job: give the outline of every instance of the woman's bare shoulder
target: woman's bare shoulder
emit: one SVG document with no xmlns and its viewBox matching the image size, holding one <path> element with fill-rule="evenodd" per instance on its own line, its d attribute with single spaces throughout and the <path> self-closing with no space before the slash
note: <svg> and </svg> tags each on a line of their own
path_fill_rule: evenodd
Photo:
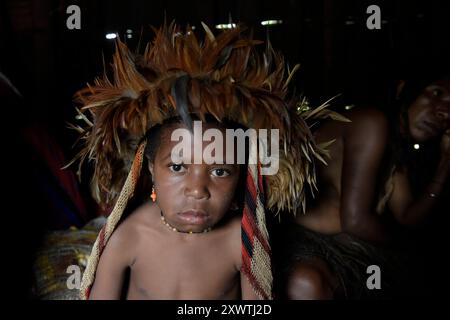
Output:
<svg viewBox="0 0 450 320">
<path fill-rule="evenodd" d="M 374 107 L 367 106 L 363 107 L 357 107 L 343 114 L 347 118 L 352 122 L 343 123 L 343 129 L 341 134 L 345 140 L 350 143 L 353 141 L 358 143 L 362 141 L 384 144 L 386 143 L 386 139 L 389 134 L 389 125 L 387 117 L 382 111 Z"/>
<path fill-rule="evenodd" d="M 351 120 L 352 126 L 363 127 L 369 126 L 370 128 L 375 127 L 379 127 L 384 130 L 387 126 L 388 122 L 386 115 L 379 109 L 372 106 L 363 106 L 361 107 L 357 107 L 343 114 L 350 120 Z"/>
</svg>

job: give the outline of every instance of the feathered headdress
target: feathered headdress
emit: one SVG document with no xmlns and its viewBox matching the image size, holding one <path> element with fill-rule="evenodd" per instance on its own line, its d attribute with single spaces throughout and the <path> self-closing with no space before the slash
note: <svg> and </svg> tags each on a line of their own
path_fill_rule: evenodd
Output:
<svg viewBox="0 0 450 320">
<path fill-rule="evenodd" d="M 94 172 L 91 184 L 94 196 L 99 203 L 106 205 L 115 204 L 112 211 L 94 246 L 83 278 L 81 292 L 82 298 L 87 298 L 94 280 L 97 264 L 102 251 L 132 196 L 141 171 L 142 161 L 146 141 L 142 139 L 150 128 L 174 116 L 179 116 L 189 125 L 189 114 L 196 113 L 202 120 L 206 114 L 214 116 L 219 122 L 225 119 L 236 122 L 247 128 L 262 129 L 279 129 L 281 149 L 278 174 L 262 177 L 260 163 L 248 166 L 245 201 L 242 222 L 242 270 L 248 278 L 258 296 L 265 299 L 272 299 L 272 280 L 269 239 L 265 223 L 265 209 L 277 212 L 282 210 L 293 211 L 304 207 L 306 184 L 315 189 L 314 160 L 322 159 L 326 152 L 315 144 L 310 131 L 302 117 L 324 116 L 325 105 L 311 111 L 303 112 L 304 102 L 298 103 L 293 99 L 287 100 L 287 85 L 293 73 L 286 70 L 284 58 L 267 45 L 264 53 L 259 53 L 254 46 L 263 42 L 243 36 L 241 27 L 224 31 L 216 37 L 204 23 L 206 38 L 200 43 L 190 26 L 184 32 L 173 23 L 156 30 L 155 40 L 148 45 L 143 55 L 132 54 L 124 43 L 118 40 L 112 66 L 114 73 L 112 82 L 105 76 L 95 80 L 95 84 L 80 91 L 78 97 L 82 104 L 78 117 L 86 121 L 87 127 L 73 126 L 80 132 L 85 144 L 78 156 L 81 164 L 87 158 L 94 161 Z"/>
</svg>

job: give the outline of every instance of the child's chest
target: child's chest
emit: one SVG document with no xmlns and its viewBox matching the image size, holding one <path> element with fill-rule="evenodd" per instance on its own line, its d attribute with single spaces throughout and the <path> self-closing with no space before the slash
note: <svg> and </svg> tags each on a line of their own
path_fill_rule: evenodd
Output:
<svg viewBox="0 0 450 320">
<path fill-rule="evenodd" d="M 203 244 L 193 243 L 174 243 L 168 242 L 155 246 L 149 246 L 141 251 L 131 269 L 130 290 L 144 299 L 212 299 L 231 298 L 238 293 L 239 273 L 236 267 L 236 252 L 232 252 L 231 248 L 224 243 L 207 243 Z"/>
</svg>

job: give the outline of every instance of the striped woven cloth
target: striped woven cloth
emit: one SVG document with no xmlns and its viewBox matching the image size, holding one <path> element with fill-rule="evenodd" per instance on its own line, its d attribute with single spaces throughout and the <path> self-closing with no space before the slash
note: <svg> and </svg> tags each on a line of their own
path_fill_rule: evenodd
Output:
<svg viewBox="0 0 450 320">
<path fill-rule="evenodd" d="M 265 201 L 261 168 L 259 164 L 257 165 L 249 165 L 246 184 L 244 208 L 241 227 L 242 245 L 242 271 L 247 277 L 258 296 L 263 299 L 272 299 L 272 282 L 273 282 L 270 253 L 271 253 L 265 219 L 265 209 L 264 205 Z"/>
</svg>

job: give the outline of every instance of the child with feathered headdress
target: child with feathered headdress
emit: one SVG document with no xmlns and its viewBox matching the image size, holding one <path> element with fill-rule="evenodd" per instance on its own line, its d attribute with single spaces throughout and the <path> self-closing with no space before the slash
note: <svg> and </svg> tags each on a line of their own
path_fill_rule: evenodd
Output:
<svg viewBox="0 0 450 320">
<path fill-rule="evenodd" d="M 124 297 L 131 299 L 272 299 L 272 277 L 270 240 L 266 225 L 266 212 L 293 211 L 304 208 L 305 186 L 315 187 L 314 160 L 323 158 L 325 151 L 315 144 L 304 118 L 313 114 L 300 114 L 297 100 L 287 98 L 287 86 L 293 72 L 286 72 L 283 58 L 268 45 L 262 54 L 255 49 L 261 42 L 244 35 L 241 27 L 224 31 L 216 37 L 205 24 L 205 39 L 200 43 L 190 27 L 183 31 L 173 23 L 156 30 L 154 41 L 148 45 L 143 55 L 135 55 L 119 40 L 113 62 L 113 81 L 105 76 L 78 93 L 83 105 L 78 114 L 88 125 L 86 129 L 76 125 L 86 145 L 79 155 L 81 163 L 87 158 L 95 162 L 91 188 L 97 201 L 112 210 L 95 243 L 83 277 L 81 292 L 82 298 L 114 299 Z M 175 131 L 182 128 L 193 134 L 194 120 L 200 121 L 205 130 L 214 129 L 224 133 L 229 129 L 278 129 L 280 150 L 276 158 L 279 164 L 276 174 L 262 175 L 263 167 L 250 142 L 245 146 L 246 162 L 237 164 L 219 161 L 197 163 L 186 158 L 187 151 L 174 161 L 173 152 L 177 142 L 172 139 Z M 192 151 L 203 153 L 207 147 L 204 142 L 191 144 Z M 216 156 L 227 156 L 234 147 L 225 146 Z"/>
</svg>

